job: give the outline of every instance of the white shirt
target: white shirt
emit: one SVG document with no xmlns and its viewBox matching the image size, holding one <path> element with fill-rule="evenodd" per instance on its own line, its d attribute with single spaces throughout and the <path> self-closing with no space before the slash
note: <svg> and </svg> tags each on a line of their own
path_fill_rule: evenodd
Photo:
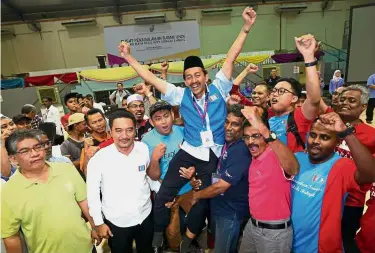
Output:
<svg viewBox="0 0 375 253">
<path fill-rule="evenodd" d="M 56 127 L 56 134 L 60 136 L 63 136 L 63 133 L 60 120 L 61 117 L 58 109 L 52 105 L 47 109 L 48 108 L 41 109 L 42 117 L 43 121 L 46 122 L 50 122 L 55 123 Z"/>
<path fill-rule="evenodd" d="M 100 150 L 90 160 L 88 164 L 87 183 L 87 195 L 89 212 L 94 221 L 95 225 L 100 225 L 104 223 L 102 215 L 102 211 L 107 220 L 119 227 L 128 227 L 140 224 L 146 219 L 151 212 L 152 206 L 150 196 L 150 187 L 148 183 L 148 177 L 146 174 L 146 170 L 149 164 L 149 150 L 146 144 L 139 142 L 135 142 L 134 147 L 130 154 L 127 156 L 119 152 L 114 144 Z M 102 202 L 100 199 L 100 190 L 102 194 Z"/>
<path fill-rule="evenodd" d="M 214 152 L 217 157 L 220 157 L 221 153 L 222 145 L 215 144 L 213 147 L 209 148 L 201 146 L 199 147 L 195 147 L 191 145 L 185 140 L 180 148 L 182 149 L 194 157 L 201 160 L 205 161 L 209 161 L 209 157 L 210 149 Z M 184 95 L 185 90 L 189 90 L 186 88 L 177 87 L 174 85 L 167 82 L 167 90 L 166 94 L 162 95 L 162 99 L 168 102 L 173 106 L 180 105 Z M 218 89 L 222 97 L 226 101 L 232 88 L 233 80 L 228 80 L 221 69 L 216 75 L 211 85 L 215 85 Z M 204 110 L 204 99 L 196 99 L 193 94 L 193 98 L 201 109 Z M 210 130 L 210 122 L 209 117 L 207 112 L 206 119 L 207 130 Z M 224 114 L 223 117 L 227 117 Z M 200 136 L 196 137 L 200 139 Z"/>
<path fill-rule="evenodd" d="M 113 100 L 114 100 L 115 104 L 117 104 L 120 109 L 122 107 L 122 103 L 123 97 L 125 97 L 127 95 L 131 95 L 127 90 L 123 89 L 122 92 L 120 92 L 117 90 L 112 93 L 109 98 Z"/>
<path fill-rule="evenodd" d="M 104 114 L 104 110 L 102 105 L 98 103 L 94 102 L 93 103 L 93 108 L 94 108 L 101 110 Z"/>
</svg>

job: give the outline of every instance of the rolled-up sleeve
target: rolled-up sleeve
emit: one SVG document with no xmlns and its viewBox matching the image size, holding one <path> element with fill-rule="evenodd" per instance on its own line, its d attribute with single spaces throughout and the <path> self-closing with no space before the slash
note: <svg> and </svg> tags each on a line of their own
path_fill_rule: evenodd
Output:
<svg viewBox="0 0 375 253">
<path fill-rule="evenodd" d="M 87 168 L 88 168 L 87 173 L 87 197 L 89 209 L 90 216 L 92 217 L 96 226 L 100 225 L 104 223 L 102 213 L 101 203 L 100 196 L 101 174 L 101 166 L 99 162 L 100 161 L 95 161 L 95 157 L 93 157 L 89 162 Z"/>
<path fill-rule="evenodd" d="M 180 105 L 184 94 L 185 88 L 177 87 L 176 86 L 172 84 L 167 82 L 166 84 L 167 86 L 167 92 L 161 96 L 162 100 L 163 100 L 169 103 L 173 106 L 175 106 Z"/>
<path fill-rule="evenodd" d="M 216 75 L 214 80 L 213 81 L 213 85 L 215 85 L 219 90 L 221 94 L 224 99 L 227 97 L 228 97 L 233 85 L 233 79 L 232 77 L 229 81 L 226 77 L 222 70 L 220 70 Z"/>
</svg>

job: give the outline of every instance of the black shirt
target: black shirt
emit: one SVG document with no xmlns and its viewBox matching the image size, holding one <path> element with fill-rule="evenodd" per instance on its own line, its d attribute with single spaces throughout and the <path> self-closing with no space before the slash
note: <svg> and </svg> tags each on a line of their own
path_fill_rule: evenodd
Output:
<svg viewBox="0 0 375 253">
<path fill-rule="evenodd" d="M 152 125 L 149 122 L 149 120 L 143 120 L 140 127 L 136 129 L 136 135 L 135 140 L 137 141 L 141 141 L 144 135 L 148 132 L 153 129 Z"/>
<path fill-rule="evenodd" d="M 274 87 L 279 79 L 280 79 L 280 76 L 276 76 L 274 79 L 272 76 L 270 76 L 266 79 L 265 80 L 265 81 L 269 86 Z"/>
</svg>

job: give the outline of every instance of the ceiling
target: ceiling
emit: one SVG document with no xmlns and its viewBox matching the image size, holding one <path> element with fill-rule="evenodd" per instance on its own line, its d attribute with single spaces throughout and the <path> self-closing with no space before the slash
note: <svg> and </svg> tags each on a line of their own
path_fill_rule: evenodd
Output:
<svg viewBox="0 0 375 253">
<path fill-rule="evenodd" d="M 160 0 L 37 0 L 1 0 L 1 22 L 11 22 L 34 21 L 45 19 L 64 18 L 95 15 L 100 14 L 112 13 L 113 14 L 126 12 L 145 11 L 165 9 L 187 8 L 207 6 L 216 7 L 240 4 L 248 4 L 268 1 L 266 2 L 278 1 L 276 0 L 192 0 L 168 0 L 164 1 Z"/>
</svg>

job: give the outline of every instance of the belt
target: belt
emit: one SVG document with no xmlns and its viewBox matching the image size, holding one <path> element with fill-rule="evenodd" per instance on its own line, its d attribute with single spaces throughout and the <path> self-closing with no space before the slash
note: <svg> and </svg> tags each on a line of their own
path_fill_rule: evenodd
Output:
<svg viewBox="0 0 375 253">
<path fill-rule="evenodd" d="M 253 225 L 260 228 L 271 229 L 277 230 L 278 229 L 284 229 L 289 227 L 290 225 L 291 227 L 291 220 L 290 220 L 286 222 L 277 224 L 273 224 L 265 223 L 258 221 L 252 217 L 250 217 L 251 221 Z"/>
</svg>

